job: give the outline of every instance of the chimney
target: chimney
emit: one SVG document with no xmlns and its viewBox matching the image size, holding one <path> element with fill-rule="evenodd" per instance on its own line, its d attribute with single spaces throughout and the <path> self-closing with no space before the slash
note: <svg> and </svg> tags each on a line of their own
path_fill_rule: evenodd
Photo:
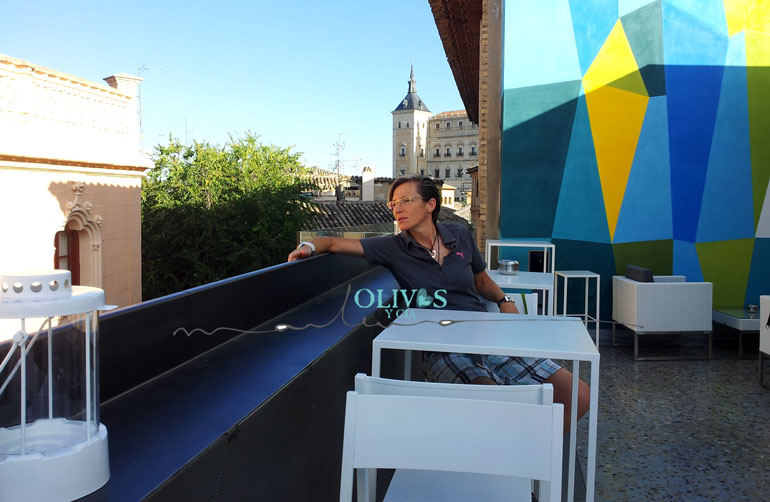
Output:
<svg viewBox="0 0 770 502">
<path fill-rule="evenodd" d="M 103 79 L 109 86 L 125 93 L 133 97 L 137 97 L 137 90 L 138 86 L 143 80 L 143 78 L 125 73 L 121 73 L 107 77 Z"/>
<path fill-rule="evenodd" d="M 361 201 L 374 201 L 374 170 L 369 166 L 365 166 L 362 171 Z"/>
<path fill-rule="evenodd" d="M 345 200 L 345 196 L 343 184 L 341 183 L 336 186 L 335 191 L 336 198 L 337 202 L 340 202 Z"/>
</svg>

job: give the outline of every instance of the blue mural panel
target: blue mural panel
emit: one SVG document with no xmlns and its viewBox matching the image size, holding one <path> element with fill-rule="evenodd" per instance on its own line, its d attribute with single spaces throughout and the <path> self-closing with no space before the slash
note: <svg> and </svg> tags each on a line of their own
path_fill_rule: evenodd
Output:
<svg viewBox="0 0 770 502">
<path fill-rule="evenodd" d="M 754 236 L 754 219 L 752 185 L 751 152 L 749 138 L 747 76 L 745 67 L 724 67 L 721 92 L 708 166 L 700 215 L 696 242 L 716 241 L 749 238 Z M 740 37 L 734 37 L 730 41 L 727 59 L 738 62 L 742 60 L 745 66 L 745 48 Z"/>
<path fill-rule="evenodd" d="M 572 128 L 570 142 L 557 207 L 552 238 L 569 239 L 605 243 L 610 243 L 609 232 L 605 210 L 585 96 L 581 96 L 578 100 L 574 123 Z"/>
<path fill-rule="evenodd" d="M 617 0 L 595 0 L 588 2 L 581 0 L 570 0 L 569 4 L 573 23 L 575 40 L 582 73 L 585 74 L 607 38 L 618 19 L 618 5 Z"/>
<path fill-rule="evenodd" d="M 528 0 L 506 0 L 504 6 L 505 11 L 504 28 L 504 39 L 503 88 L 508 89 L 578 80 L 582 78 L 569 4 L 560 0 L 542 0 L 535 2 Z"/>
<path fill-rule="evenodd" d="M 681 12 L 698 19 L 700 23 L 717 33 L 727 36 L 728 32 L 725 12 L 724 9 L 724 0 L 663 0 L 664 8 L 674 8 Z"/>
<path fill-rule="evenodd" d="M 685 275 L 688 282 L 701 282 L 704 280 L 697 252 L 694 243 L 676 240 L 674 240 L 673 251 L 673 275 Z"/>
<path fill-rule="evenodd" d="M 617 243 L 672 239 L 673 229 L 671 193 L 668 147 L 667 109 L 665 96 L 649 99 L 645 117 L 623 200 L 613 241 Z"/>
<path fill-rule="evenodd" d="M 770 239 L 764 238 L 757 238 L 754 242 L 752 260 L 746 294 L 745 303 L 759 304 L 759 296 L 770 294 Z"/>
<path fill-rule="evenodd" d="M 664 61 L 666 65 L 709 65 L 722 66 L 725 60 L 728 38 L 725 21 L 723 29 L 717 29 L 714 23 L 710 23 L 702 17 L 697 17 L 690 12 L 686 12 L 664 1 L 662 8 Z M 723 7 L 719 7 L 722 11 L 722 19 L 724 19 Z"/>
<path fill-rule="evenodd" d="M 721 86 L 723 66 L 680 66 L 668 64 L 665 68 L 668 111 L 669 149 L 673 224 L 674 238 L 695 243 L 706 174 Z"/>
</svg>

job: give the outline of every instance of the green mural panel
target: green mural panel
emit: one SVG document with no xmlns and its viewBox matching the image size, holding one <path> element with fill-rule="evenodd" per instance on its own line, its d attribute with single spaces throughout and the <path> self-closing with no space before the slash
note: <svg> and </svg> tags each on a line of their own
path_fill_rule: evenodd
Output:
<svg viewBox="0 0 770 502">
<path fill-rule="evenodd" d="M 626 265 L 634 265 L 651 269 L 655 275 L 671 275 L 673 268 L 673 239 L 667 239 L 664 240 L 624 243 L 612 245 L 615 262 L 615 270 L 617 275 L 624 275 Z"/>
<path fill-rule="evenodd" d="M 770 91 L 770 67 L 747 67 L 747 76 L 749 107 L 749 119 L 752 171 L 754 217 L 754 225 L 756 230 L 759 219 L 767 187 L 770 180 Z"/>
<path fill-rule="evenodd" d="M 748 281 L 754 243 L 754 238 L 722 241 L 695 243 L 696 248 L 703 273 L 704 280 L 714 284 L 713 299 L 713 308 L 742 308 L 745 297 Z"/>
</svg>

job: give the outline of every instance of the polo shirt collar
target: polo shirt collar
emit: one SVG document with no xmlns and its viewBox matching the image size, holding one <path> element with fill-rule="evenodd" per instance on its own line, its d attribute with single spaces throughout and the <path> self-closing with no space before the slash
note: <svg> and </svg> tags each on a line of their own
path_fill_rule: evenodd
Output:
<svg viewBox="0 0 770 502">
<path fill-rule="evenodd" d="M 453 250 L 456 246 L 456 238 L 451 231 L 441 224 L 436 223 L 436 227 L 446 247 Z M 407 231 L 402 231 L 399 235 L 404 241 L 407 247 L 415 247 L 422 248 Z"/>
</svg>

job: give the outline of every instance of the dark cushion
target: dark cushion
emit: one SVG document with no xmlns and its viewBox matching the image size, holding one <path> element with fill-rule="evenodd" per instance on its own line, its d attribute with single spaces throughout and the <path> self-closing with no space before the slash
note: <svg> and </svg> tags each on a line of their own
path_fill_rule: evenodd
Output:
<svg viewBox="0 0 770 502">
<path fill-rule="evenodd" d="M 644 268 L 632 265 L 626 265 L 625 270 L 625 277 L 638 282 L 654 282 L 653 273 L 651 269 Z"/>
</svg>

